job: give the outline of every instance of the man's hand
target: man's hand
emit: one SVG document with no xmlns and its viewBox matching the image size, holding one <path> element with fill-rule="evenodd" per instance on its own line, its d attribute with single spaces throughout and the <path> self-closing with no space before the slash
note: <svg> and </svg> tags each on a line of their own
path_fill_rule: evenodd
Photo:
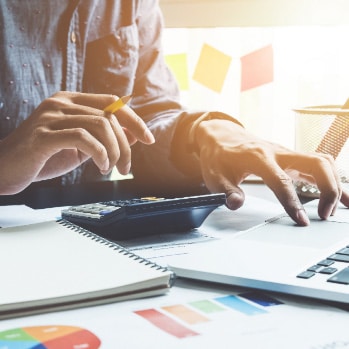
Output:
<svg viewBox="0 0 349 349">
<path fill-rule="evenodd" d="M 103 109 L 118 98 L 111 95 L 103 95 L 63 92 L 59 92 L 41 103 L 31 116 L 26 120 L 12 133 L 0 142 L 0 194 L 13 194 L 22 190 L 34 181 L 52 178 L 67 173 L 91 157 L 102 174 L 108 174 L 115 165 L 121 174 L 125 174 L 129 172 L 131 164 L 131 145 L 138 141 L 148 144 L 154 143 L 154 138 L 140 117 L 126 105 L 116 112 L 116 115 L 109 113 L 104 113 Z"/>
<path fill-rule="evenodd" d="M 342 191 L 339 177 L 332 157 L 324 154 L 310 154 L 295 152 L 276 144 L 265 141 L 249 133 L 239 125 L 228 120 L 207 120 L 200 123 L 196 130 L 195 141 L 200 151 L 200 165 L 204 181 L 209 190 L 213 192 L 225 192 L 227 196 L 227 206 L 234 211 L 243 205 L 245 195 L 239 185 L 248 175 L 253 174 L 262 178 L 265 184 L 269 186 L 292 219 L 299 225 L 309 225 L 309 220 L 295 191 L 293 180 L 300 180 L 317 185 L 321 193 L 319 202 L 318 213 L 321 218 L 325 219 L 334 214 L 339 200 L 349 208 L 349 194 Z"/>
</svg>

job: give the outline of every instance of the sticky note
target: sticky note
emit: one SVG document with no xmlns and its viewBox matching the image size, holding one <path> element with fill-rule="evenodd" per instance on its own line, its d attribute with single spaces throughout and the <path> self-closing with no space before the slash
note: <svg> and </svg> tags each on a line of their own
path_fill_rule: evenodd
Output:
<svg viewBox="0 0 349 349">
<path fill-rule="evenodd" d="M 202 47 L 201 51 L 193 76 L 193 80 L 194 80 L 209 88 L 216 92 L 220 93 L 222 89 L 231 63 L 232 57 L 213 47 L 205 43 Z"/>
<path fill-rule="evenodd" d="M 241 91 L 244 91 L 272 82 L 274 78 L 273 59 L 273 50 L 272 45 L 267 46 L 252 52 L 242 57 L 241 58 Z"/>
<path fill-rule="evenodd" d="M 181 91 L 189 90 L 189 78 L 188 69 L 187 58 L 187 54 L 183 53 L 179 53 L 181 54 L 176 54 L 166 55 L 165 58 L 166 63 L 174 75 L 176 79 L 180 89 Z"/>
</svg>

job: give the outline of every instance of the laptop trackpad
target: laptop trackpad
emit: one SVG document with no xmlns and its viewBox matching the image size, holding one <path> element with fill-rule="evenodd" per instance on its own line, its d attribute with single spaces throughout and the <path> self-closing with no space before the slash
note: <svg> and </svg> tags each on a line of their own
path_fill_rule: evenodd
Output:
<svg viewBox="0 0 349 349">
<path fill-rule="evenodd" d="M 289 246 L 317 248 L 319 249 L 328 248 L 333 245 L 335 245 L 342 241 L 349 242 L 349 226 L 345 223 L 326 221 L 318 219 L 313 219 L 309 226 L 304 227 L 298 226 L 287 216 L 282 217 L 264 225 L 242 233 L 236 237 L 237 239 L 250 240 L 266 244 L 279 245 L 281 244 Z"/>
</svg>

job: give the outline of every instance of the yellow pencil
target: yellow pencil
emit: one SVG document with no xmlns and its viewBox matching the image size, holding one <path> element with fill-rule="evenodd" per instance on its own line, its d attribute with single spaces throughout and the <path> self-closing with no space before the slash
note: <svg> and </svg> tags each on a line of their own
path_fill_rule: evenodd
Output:
<svg viewBox="0 0 349 349">
<path fill-rule="evenodd" d="M 129 100 L 131 99 L 132 95 L 128 95 L 120 98 L 109 105 L 104 109 L 104 112 L 113 113 L 114 113 L 128 103 Z"/>
</svg>

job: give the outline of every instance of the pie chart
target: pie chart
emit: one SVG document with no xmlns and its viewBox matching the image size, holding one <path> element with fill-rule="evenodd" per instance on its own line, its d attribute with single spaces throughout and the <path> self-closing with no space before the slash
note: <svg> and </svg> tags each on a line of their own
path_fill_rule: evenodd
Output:
<svg viewBox="0 0 349 349">
<path fill-rule="evenodd" d="M 16 328 L 0 332 L 0 349 L 79 349 L 96 349 L 100 348 L 101 342 L 98 337 L 88 330 L 78 327 L 72 326 L 50 325 L 48 326 L 39 326 Z"/>
</svg>

